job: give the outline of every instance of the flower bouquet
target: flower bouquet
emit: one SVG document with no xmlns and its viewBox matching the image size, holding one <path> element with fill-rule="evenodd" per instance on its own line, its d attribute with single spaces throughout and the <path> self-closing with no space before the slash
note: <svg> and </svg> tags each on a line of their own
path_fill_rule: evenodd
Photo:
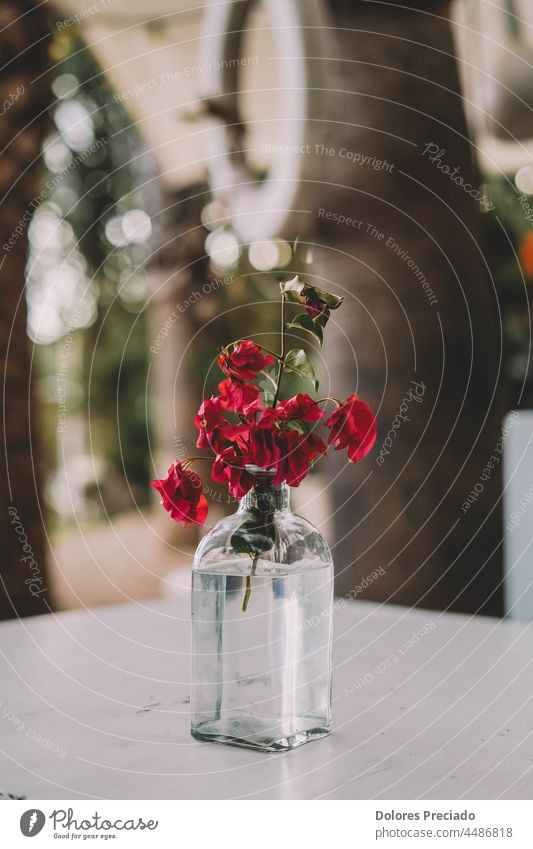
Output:
<svg viewBox="0 0 533 849">
<path fill-rule="evenodd" d="M 250 339 L 237 339 L 220 350 L 217 362 L 225 377 L 218 385 L 218 393 L 203 401 L 194 422 L 199 432 L 197 447 L 211 453 L 172 463 L 165 478 L 151 483 L 160 493 L 163 506 L 177 522 L 204 524 L 209 510 L 202 480 L 191 464 L 207 459 L 213 480 L 227 485 L 229 493 L 241 502 L 236 513 L 216 524 L 201 540 L 193 565 L 193 655 L 192 734 L 197 738 L 274 751 L 287 749 L 330 732 L 332 562 L 330 549 L 318 530 L 290 511 L 288 488 L 299 486 L 314 465 L 330 448 L 347 451 L 348 460 L 357 463 L 372 449 L 376 439 L 376 419 L 370 407 L 354 393 L 343 401 L 331 396 L 316 399 L 305 391 L 283 398 L 283 376 L 290 373 L 318 390 L 318 381 L 312 364 L 303 348 L 288 348 L 287 336 L 304 331 L 320 345 L 332 310 L 340 308 L 343 298 L 296 278 L 280 283 L 281 319 L 279 351 L 275 352 Z M 317 621 L 308 629 L 304 623 Z"/>
</svg>

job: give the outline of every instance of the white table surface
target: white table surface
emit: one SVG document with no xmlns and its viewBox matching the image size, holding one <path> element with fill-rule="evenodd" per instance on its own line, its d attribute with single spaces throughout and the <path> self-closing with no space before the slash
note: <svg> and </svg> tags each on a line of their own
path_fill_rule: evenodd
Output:
<svg viewBox="0 0 533 849">
<path fill-rule="evenodd" d="M 377 798 L 531 798 L 533 794 L 533 625 L 358 602 L 343 602 L 336 611 L 334 657 L 334 733 L 288 753 L 270 754 L 194 741 L 189 735 L 188 701 L 190 676 L 188 598 L 78 611 L 0 624 L 0 791 L 36 799 L 102 798 L 252 799 Z"/>
</svg>

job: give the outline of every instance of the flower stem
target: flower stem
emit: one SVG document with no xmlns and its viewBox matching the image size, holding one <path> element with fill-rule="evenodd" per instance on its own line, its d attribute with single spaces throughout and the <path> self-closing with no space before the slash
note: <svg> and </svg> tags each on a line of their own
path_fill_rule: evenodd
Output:
<svg viewBox="0 0 533 849">
<path fill-rule="evenodd" d="M 330 396 L 323 397 L 325 398 L 320 399 L 315 402 L 316 404 L 320 404 L 326 402 L 326 401 L 330 401 L 334 402 L 337 406 L 339 406 L 343 403 L 340 400 L 334 397 Z"/>
<path fill-rule="evenodd" d="M 245 587 L 245 594 L 243 599 L 242 608 L 242 612 L 246 612 L 248 605 L 251 593 L 251 578 L 255 573 L 259 554 L 255 553 L 253 556 L 252 565 L 250 574 L 246 576 Z"/>
<path fill-rule="evenodd" d="M 263 345 L 257 343 L 259 348 L 260 348 L 264 351 L 272 355 L 275 359 L 279 361 L 281 356 Z"/>
<path fill-rule="evenodd" d="M 182 461 L 181 460 L 183 468 L 185 468 L 190 464 L 196 461 L 202 460 L 204 461 L 213 462 L 213 457 L 193 456 L 194 457 L 189 457 Z"/>
<path fill-rule="evenodd" d="M 275 388 L 276 386 L 276 382 L 272 376 L 268 374 L 265 370 L 262 370 L 260 373 L 272 383 Z"/>
<path fill-rule="evenodd" d="M 273 400 L 272 407 L 276 406 L 279 396 L 284 367 L 285 347 L 285 303 L 286 301 L 285 296 L 282 292 L 281 299 L 281 347 L 280 354 L 278 358 L 279 361 L 277 377 L 277 383 L 276 392 Z"/>
</svg>

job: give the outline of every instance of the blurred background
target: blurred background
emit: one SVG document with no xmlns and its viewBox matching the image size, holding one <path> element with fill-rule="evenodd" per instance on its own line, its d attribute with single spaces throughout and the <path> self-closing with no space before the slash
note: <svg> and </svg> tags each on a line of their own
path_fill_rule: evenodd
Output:
<svg viewBox="0 0 533 849">
<path fill-rule="evenodd" d="M 334 551 L 338 595 L 501 616 L 504 612 L 502 473 L 505 412 L 533 406 L 529 293 L 533 278 L 533 7 L 525 0 L 471 0 L 386 3 L 375 0 L 275 0 L 205 3 L 198 0 L 118 0 L 4 1 L 0 14 L 1 260 L 0 340 L 3 381 L 3 471 L 0 482 L 2 544 L 0 618 L 184 592 L 199 531 L 176 526 L 160 508 L 148 481 L 164 475 L 171 460 L 194 453 L 193 414 L 219 379 L 213 366 L 218 344 L 246 333 L 275 333 L 277 280 L 294 272 L 346 297 L 319 358 L 323 395 L 357 392 L 378 411 L 379 435 L 373 456 L 356 468 L 331 457 L 294 492 L 295 507 L 324 531 Z M 211 484 L 210 523 L 235 506 Z"/>
</svg>

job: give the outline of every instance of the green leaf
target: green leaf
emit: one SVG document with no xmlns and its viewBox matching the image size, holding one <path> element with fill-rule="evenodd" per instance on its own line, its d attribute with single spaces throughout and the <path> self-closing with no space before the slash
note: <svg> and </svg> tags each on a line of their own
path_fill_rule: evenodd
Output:
<svg viewBox="0 0 533 849">
<path fill-rule="evenodd" d="M 280 283 L 280 290 L 287 300 L 293 303 L 301 303 L 301 294 L 305 285 L 300 279 L 296 276 L 288 281 L 284 281 Z"/>
<path fill-rule="evenodd" d="M 316 300 L 320 301 L 329 309 L 336 309 L 340 307 L 344 299 L 343 297 L 335 295 L 309 283 L 302 282 L 297 276 L 287 281 L 280 283 L 280 290 L 290 302 L 301 303 L 303 298 L 308 292 L 313 294 Z M 304 294 L 304 287 L 306 291 Z"/>
<path fill-rule="evenodd" d="M 300 421 L 296 419 L 293 419 L 288 422 L 287 426 L 289 430 L 293 430 L 297 431 L 301 435 L 305 435 L 309 432 L 306 429 L 304 424 Z"/>
<path fill-rule="evenodd" d="M 323 331 L 324 321 L 318 321 L 314 319 L 306 313 L 299 313 L 286 326 L 289 328 L 294 328 L 304 330 L 313 335 L 322 346 L 323 341 Z"/>
<path fill-rule="evenodd" d="M 272 513 L 264 514 L 259 511 L 253 511 L 252 518 L 246 520 L 242 524 L 231 536 L 231 544 L 235 552 L 240 553 L 246 553 L 252 556 L 260 554 L 270 550 L 273 546 L 275 541 L 275 529 L 272 520 Z"/>
<path fill-rule="evenodd" d="M 343 297 L 328 292 L 310 284 L 306 284 L 306 288 L 314 293 L 315 297 L 321 301 L 330 309 L 336 309 L 340 307 L 344 299 Z"/>
<path fill-rule="evenodd" d="M 294 292 L 300 294 L 306 284 L 302 281 L 300 281 L 297 275 L 296 276 L 287 281 L 280 282 L 280 289 L 283 294 L 287 294 L 289 292 Z"/>
<path fill-rule="evenodd" d="M 285 369 L 293 372 L 297 374 L 302 378 L 310 380 L 317 392 L 319 384 L 312 365 L 307 356 L 306 352 L 302 349 L 291 349 L 285 357 L 284 361 Z"/>
</svg>

